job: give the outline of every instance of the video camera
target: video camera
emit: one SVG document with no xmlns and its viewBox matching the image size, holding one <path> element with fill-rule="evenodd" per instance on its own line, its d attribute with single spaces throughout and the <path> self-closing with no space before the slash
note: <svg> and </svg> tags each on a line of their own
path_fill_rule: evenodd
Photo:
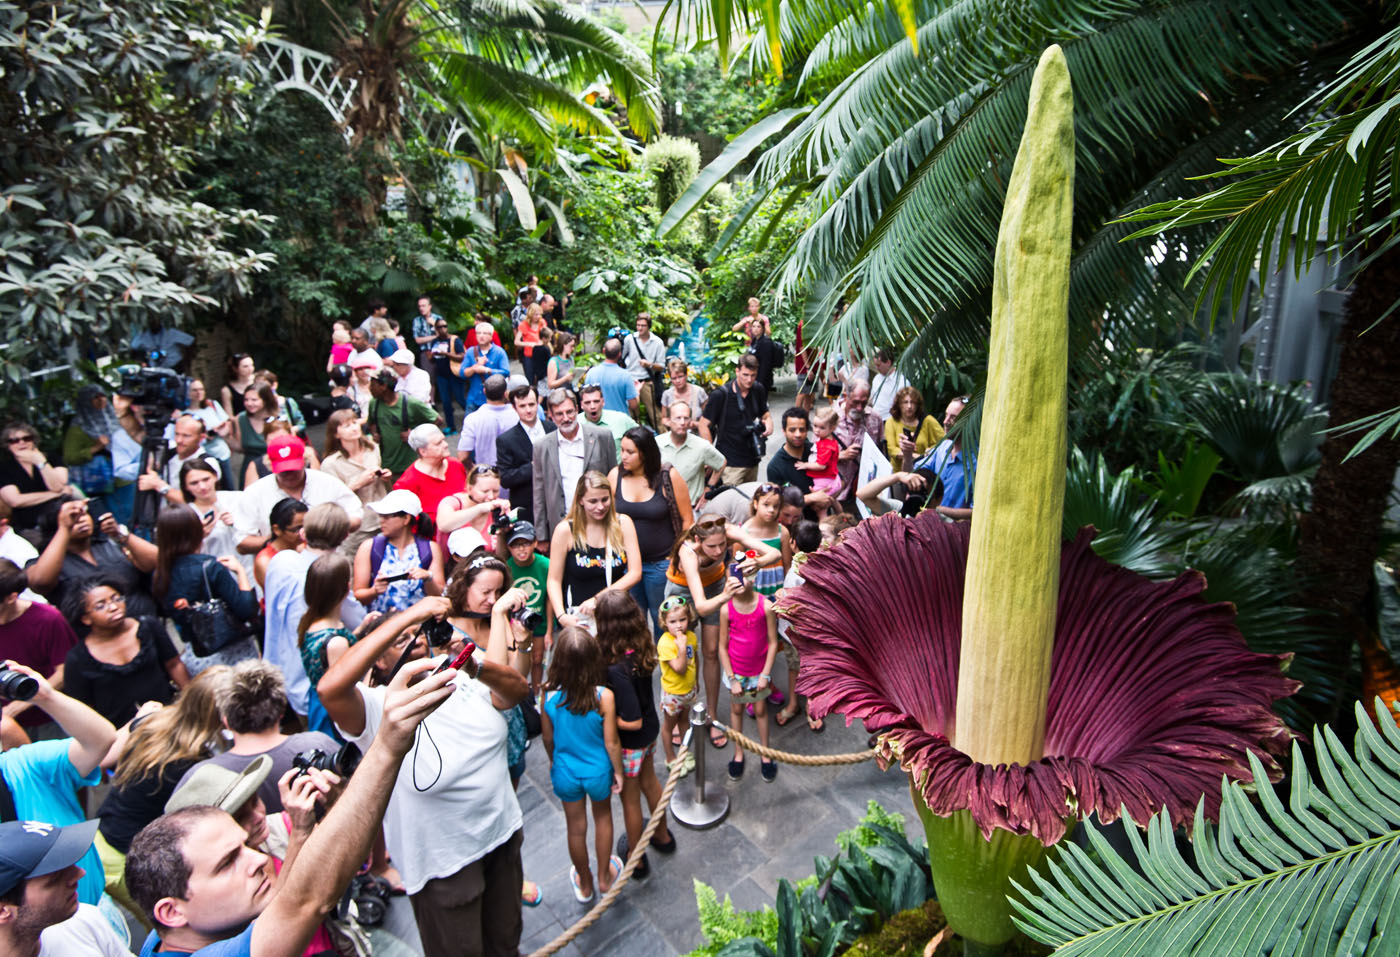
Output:
<svg viewBox="0 0 1400 957">
<path fill-rule="evenodd" d="M 508 511 L 495 514 L 489 527 L 489 533 L 494 537 L 508 534 L 515 523 L 519 520 L 521 509 L 517 507 Z"/>
<path fill-rule="evenodd" d="M 123 367 L 122 378 L 117 394 L 129 398 L 134 405 L 140 406 L 145 410 L 167 410 L 171 412 L 185 407 L 187 403 L 188 379 L 167 368 L 137 367 Z"/>
</svg>

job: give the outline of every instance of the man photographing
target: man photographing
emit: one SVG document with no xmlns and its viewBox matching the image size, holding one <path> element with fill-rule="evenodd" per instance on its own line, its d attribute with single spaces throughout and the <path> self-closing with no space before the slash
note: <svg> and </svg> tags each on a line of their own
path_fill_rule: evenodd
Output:
<svg viewBox="0 0 1400 957">
<path fill-rule="evenodd" d="M 227 811 L 205 806 L 183 808 L 149 823 L 134 839 L 125 864 L 129 892 L 155 927 L 141 951 L 141 957 L 168 952 L 197 954 L 203 957 L 297 957 L 369 853 L 371 841 L 381 822 L 399 766 L 413 744 L 416 727 L 452 694 L 457 672 L 447 669 L 409 688 L 409 680 L 430 670 L 439 662 L 427 659 L 407 664 L 388 686 L 381 727 L 343 794 L 308 839 L 278 885 L 273 884 L 266 855 L 246 846 L 247 834 Z"/>
</svg>

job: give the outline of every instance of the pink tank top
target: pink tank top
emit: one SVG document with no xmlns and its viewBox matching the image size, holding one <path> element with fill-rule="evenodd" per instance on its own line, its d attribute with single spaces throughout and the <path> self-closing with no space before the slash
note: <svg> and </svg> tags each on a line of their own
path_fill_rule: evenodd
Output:
<svg viewBox="0 0 1400 957">
<path fill-rule="evenodd" d="M 762 674 L 767 657 L 768 639 L 766 619 L 766 604 L 763 596 L 759 595 L 755 609 L 747 614 L 738 611 L 733 601 L 729 602 L 727 607 L 729 631 L 729 658 L 735 674 L 747 677 L 755 677 Z"/>
</svg>

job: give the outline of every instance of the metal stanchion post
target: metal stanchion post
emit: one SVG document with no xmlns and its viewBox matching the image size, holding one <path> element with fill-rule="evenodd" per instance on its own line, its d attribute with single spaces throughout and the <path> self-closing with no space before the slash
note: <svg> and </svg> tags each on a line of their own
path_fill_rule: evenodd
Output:
<svg viewBox="0 0 1400 957">
<path fill-rule="evenodd" d="M 719 824 L 727 815 L 729 808 L 729 796 L 720 788 L 706 795 L 706 756 L 710 718 L 704 703 L 698 702 L 692 706 L 689 732 L 690 744 L 695 760 L 693 794 L 677 786 L 670 803 L 670 810 L 678 822 L 693 829 L 706 829 Z"/>
</svg>

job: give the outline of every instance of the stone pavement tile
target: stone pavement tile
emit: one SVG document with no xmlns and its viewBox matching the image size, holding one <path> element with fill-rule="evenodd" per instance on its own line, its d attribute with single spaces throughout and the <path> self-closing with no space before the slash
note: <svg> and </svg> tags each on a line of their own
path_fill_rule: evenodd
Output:
<svg viewBox="0 0 1400 957">
<path fill-rule="evenodd" d="M 612 957 L 663 957 L 676 951 L 674 947 L 657 927 L 648 921 L 643 920 L 637 924 L 629 927 L 588 953 Z M 696 946 L 700 942 L 696 934 Z M 687 950 L 695 948 L 691 946 Z"/>
<path fill-rule="evenodd" d="M 546 923 L 540 923 L 532 929 L 529 919 L 530 910 L 526 909 L 526 929 L 522 937 L 520 945 L 520 953 L 527 955 L 549 943 L 566 929 L 556 921 L 551 920 Z M 570 944 L 555 953 L 564 957 L 582 957 L 582 953 L 575 945 Z"/>
</svg>

